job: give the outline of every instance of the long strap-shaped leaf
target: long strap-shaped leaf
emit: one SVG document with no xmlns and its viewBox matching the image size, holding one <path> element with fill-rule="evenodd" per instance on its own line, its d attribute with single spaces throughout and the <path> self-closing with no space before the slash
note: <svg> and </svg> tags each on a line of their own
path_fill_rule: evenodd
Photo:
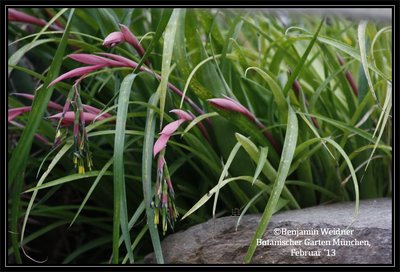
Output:
<svg viewBox="0 0 400 272">
<path fill-rule="evenodd" d="M 179 9 L 175 9 L 172 14 L 168 24 L 165 31 L 162 61 L 161 79 L 160 86 L 160 127 L 162 127 L 162 124 L 164 113 L 166 97 L 168 81 L 168 77 L 170 73 L 171 69 L 171 63 L 175 40 L 175 36 L 177 27 L 177 23 L 179 16 Z"/>
<path fill-rule="evenodd" d="M 121 85 L 118 103 L 118 108 L 116 124 L 116 128 L 114 148 L 114 165 L 113 163 L 114 171 L 113 170 L 114 178 L 114 210 L 113 233 L 113 262 L 118 264 L 119 252 L 119 224 L 121 224 L 121 228 L 130 262 L 133 263 L 133 254 L 131 250 L 131 241 L 128 228 L 128 219 L 126 197 L 125 186 L 124 163 L 123 157 L 125 141 L 125 133 L 129 99 L 133 82 L 138 74 L 131 74 L 125 77 Z"/>
<path fill-rule="evenodd" d="M 42 185 L 44 181 L 58 162 L 72 146 L 73 142 L 72 141 L 68 141 L 60 150 L 52 160 L 46 171 L 43 174 L 37 184 L 36 187 L 38 187 Z M 23 222 L 21 231 L 21 235 L 20 244 L 23 245 L 24 243 L 24 239 L 25 231 L 29 216 L 39 189 L 34 188 L 34 190 L 26 210 Z M 14 252 L 16 250 L 13 245 Z M 20 197 L 19 193 L 17 197 Z M 29 256 L 26 257 L 30 258 Z M 18 251 L 18 246 L 17 249 Z"/>
<path fill-rule="evenodd" d="M 36 93 L 27 125 L 23 131 L 19 143 L 13 152 L 9 163 L 8 186 L 14 185 L 12 196 L 11 221 L 11 231 L 14 233 L 18 233 L 18 223 L 20 199 L 20 193 L 22 189 L 26 165 L 31 148 L 34 136 L 46 109 L 54 87 L 47 87 L 50 82 L 55 79 L 60 69 L 65 50 L 67 45 L 71 22 L 72 17 L 74 13 L 74 9 L 71 9 L 65 31 L 63 35 L 47 74 L 43 85 Z M 17 235 L 12 235 L 12 243 L 16 258 L 17 263 L 21 263 L 21 259 L 18 248 L 18 239 Z"/>
<path fill-rule="evenodd" d="M 286 96 L 289 91 L 292 87 L 295 80 L 299 74 L 302 68 L 303 68 L 308 56 L 316 41 L 318 37 L 318 35 L 320 31 L 324 21 L 324 19 L 323 19 L 320 24 L 312 39 L 310 43 L 306 49 L 301 59 L 293 71 L 292 75 L 289 78 L 283 90 L 283 94 Z"/>
<path fill-rule="evenodd" d="M 214 202 L 213 207 L 213 217 L 215 217 L 216 208 L 217 204 L 218 197 L 220 188 L 225 176 L 227 175 L 228 171 L 229 168 L 232 162 L 241 146 L 241 144 L 240 143 L 236 143 L 236 144 L 233 148 L 229 156 L 221 174 L 219 180 L 217 184 L 217 190 L 216 190 Z"/>
<path fill-rule="evenodd" d="M 245 257 L 245 263 L 249 263 L 253 256 L 256 249 L 257 239 L 260 239 L 264 233 L 267 227 L 273 213 L 275 209 L 283 188 L 285 183 L 294 154 L 296 146 L 298 134 L 298 123 L 296 115 L 293 109 L 289 105 L 288 116 L 288 121 L 285 139 L 281 158 L 279 167 L 275 181 L 272 190 L 271 194 L 256 231 Z"/>
<path fill-rule="evenodd" d="M 152 197 L 151 182 L 152 165 L 153 155 L 153 148 L 155 129 L 155 112 L 152 108 L 148 108 L 147 113 L 147 117 L 145 127 L 145 135 L 143 144 L 142 167 L 142 173 L 143 191 L 145 204 L 147 223 L 149 227 L 150 234 L 157 263 L 163 264 L 164 262 L 159 235 L 157 227 L 154 223 L 154 212 L 150 205 Z M 159 99 L 159 93 L 158 91 L 149 99 L 149 104 L 156 106 Z"/>
</svg>

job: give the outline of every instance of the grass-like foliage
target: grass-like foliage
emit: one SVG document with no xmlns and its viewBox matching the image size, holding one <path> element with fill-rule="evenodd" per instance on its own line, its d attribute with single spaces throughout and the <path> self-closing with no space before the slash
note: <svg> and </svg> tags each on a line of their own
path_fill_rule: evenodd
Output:
<svg viewBox="0 0 400 272">
<path fill-rule="evenodd" d="M 390 196 L 392 192 L 392 26 L 364 21 L 353 21 L 338 17 L 298 16 L 255 10 L 204 9 L 84 8 L 22 8 L 8 10 L 8 182 L 9 262 L 14 263 L 48 262 L 70 264 L 143 263 L 145 255 L 154 251 L 158 263 L 164 262 L 161 240 L 167 235 L 213 218 L 231 214 L 232 209 L 239 210 L 238 224 L 245 213 L 261 213 L 261 220 L 243 261 L 249 264 L 256 249 L 255 241 L 263 235 L 273 214 L 279 210 L 296 209 L 338 201 L 355 201 L 355 212 L 348 221 L 357 220 L 359 199 Z"/>
</svg>

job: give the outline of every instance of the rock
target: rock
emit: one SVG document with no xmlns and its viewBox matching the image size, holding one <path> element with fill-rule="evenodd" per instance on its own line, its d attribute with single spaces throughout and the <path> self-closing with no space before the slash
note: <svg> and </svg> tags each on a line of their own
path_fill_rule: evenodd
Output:
<svg viewBox="0 0 400 272">
<path fill-rule="evenodd" d="M 360 200 L 360 212 L 355 221 L 350 225 L 353 219 L 355 204 L 351 202 L 324 205 L 298 210 L 279 212 L 272 217 L 266 232 L 260 241 L 251 263 L 266 264 L 392 264 L 392 199 Z M 260 219 L 260 214 L 243 216 L 236 232 L 235 227 L 238 217 L 234 216 L 223 217 L 208 221 L 167 237 L 162 242 L 162 246 L 165 263 L 176 264 L 242 264 L 243 260 Z M 155 263 L 154 253 L 145 256 L 145 263 Z"/>
</svg>

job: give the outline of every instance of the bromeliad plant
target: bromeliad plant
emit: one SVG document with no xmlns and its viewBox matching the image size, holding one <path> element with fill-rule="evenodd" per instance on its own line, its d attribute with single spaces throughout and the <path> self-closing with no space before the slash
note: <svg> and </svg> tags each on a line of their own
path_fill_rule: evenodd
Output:
<svg viewBox="0 0 400 272">
<path fill-rule="evenodd" d="M 179 119 L 169 124 L 160 132 L 160 136 L 154 145 L 153 152 L 155 158 L 158 154 L 157 170 L 157 174 L 155 188 L 155 194 L 152 201 L 151 206 L 154 210 L 154 224 L 159 225 L 159 216 L 162 215 L 162 228 L 164 235 L 167 230 L 167 221 L 173 229 L 173 227 L 178 215 L 175 205 L 175 196 L 167 164 L 165 160 L 165 149 L 169 139 L 180 126 L 184 122 L 193 120 L 193 115 L 192 115 L 181 110 L 170 110 L 177 115 Z"/>
<path fill-rule="evenodd" d="M 250 262 L 256 248 L 256 240 L 262 237 L 274 212 L 284 209 L 295 209 L 336 201 L 355 201 L 355 221 L 359 199 L 391 196 L 392 180 L 392 107 L 391 26 L 330 17 L 329 24 L 322 18 L 296 16 L 280 20 L 279 16 L 258 11 L 187 9 L 51 9 L 9 9 L 8 111 L 9 161 L 8 189 L 10 193 L 9 214 L 11 246 L 8 252 L 11 262 L 22 263 L 28 258 L 66 263 L 141 263 L 147 253 L 154 251 L 158 263 L 165 262 L 160 241 L 171 232 L 189 227 L 238 208 L 242 211 L 235 227 L 246 212 L 262 213 L 260 223 L 248 248 L 244 262 Z M 50 253 L 41 248 L 42 244 L 63 250 Z M 47 245 L 49 240 L 59 240 L 63 243 Z M 33 101 L 32 105 L 24 105 L 26 98 Z M 68 223 L 69 229 L 60 229 Z M 178 117 L 175 121 L 170 112 Z"/>
</svg>

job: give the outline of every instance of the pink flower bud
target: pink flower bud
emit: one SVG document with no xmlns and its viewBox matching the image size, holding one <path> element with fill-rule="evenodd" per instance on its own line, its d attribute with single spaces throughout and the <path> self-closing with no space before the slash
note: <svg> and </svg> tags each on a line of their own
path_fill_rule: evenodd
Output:
<svg viewBox="0 0 400 272">
<path fill-rule="evenodd" d="M 103 42 L 103 46 L 110 48 L 115 46 L 125 41 L 125 40 L 124 36 L 122 32 L 112 32 L 105 38 Z"/>
<path fill-rule="evenodd" d="M 48 104 L 48 108 L 54 109 L 57 110 L 63 110 L 63 107 L 55 102 L 49 101 Z M 32 101 L 34 100 L 34 95 L 25 93 L 13 93 L 12 95 L 23 97 L 28 99 Z"/>
<path fill-rule="evenodd" d="M 73 111 L 70 111 L 66 112 L 62 121 L 62 125 L 66 125 L 67 126 L 73 124 L 75 119 L 75 114 Z M 97 116 L 96 114 L 85 112 L 83 112 L 83 120 L 86 122 L 90 122 L 96 120 L 101 120 L 105 118 L 106 117 L 101 116 Z M 50 119 L 59 121 L 62 117 L 63 112 L 56 114 L 49 117 L 47 118 Z"/>
<path fill-rule="evenodd" d="M 35 24 L 41 26 L 45 26 L 46 24 L 46 22 L 33 16 L 27 14 L 23 12 L 19 11 L 15 9 L 10 8 L 9 10 L 8 8 L 8 21 L 24 22 L 25 23 Z"/>
<path fill-rule="evenodd" d="M 16 118 L 18 116 L 24 113 L 31 111 L 32 107 L 30 106 L 23 106 L 25 107 L 21 107 L 10 109 L 8 111 L 8 122 L 10 122 Z"/>
<path fill-rule="evenodd" d="M 184 121 L 189 121 L 193 120 L 193 118 L 190 114 L 185 112 L 185 111 L 177 109 L 173 109 L 175 110 L 171 110 L 170 112 L 174 113 L 181 119 L 186 120 Z"/>
<path fill-rule="evenodd" d="M 9 10 L 8 8 L 8 21 L 22 22 L 25 23 L 33 24 L 41 26 L 45 26 L 47 23 L 47 22 L 43 20 L 19 11 L 15 9 L 10 8 Z M 51 25 L 51 26 L 48 27 L 53 30 L 61 30 L 60 27 Z"/>
<path fill-rule="evenodd" d="M 85 75 L 89 73 L 97 70 L 106 66 L 107 65 L 102 64 L 98 64 L 100 65 L 97 65 L 82 67 L 74 69 L 58 77 L 54 80 L 48 85 L 49 87 L 55 84 L 60 81 L 71 78 L 75 77 L 79 77 Z"/>
<path fill-rule="evenodd" d="M 108 113 L 101 113 L 101 110 L 92 106 L 84 104 L 83 105 L 83 110 L 89 113 L 91 113 L 101 116 L 105 118 L 111 117 L 112 115 Z"/>
<path fill-rule="evenodd" d="M 68 57 L 74 60 L 84 64 L 93 65 L 102 65 L 114 67 L 126 66 L 126 64 L 125 63 L 113 60 L 98 56 L 97 55 L 80 53 L 81 54 L 72 54 L 68 55 Z"/>
<path fill-rule="evenodd" d="M 125 66 L 133 68 L 136 68 L 138 64 L 135 62 L 131 60 L 121 56 L 109 53 L 98 53 L 98 54 L 106 56 L 112 59 L 125 64 Z M 139 69 L 142 71 L 145 69 L 143 68 Z"/>
<path fill-rule="evenodd" d="M 137 51 L 140 56 L 143 56 L 144 54 L 144 50 L 142 46 L 140 45 L 139 41 L 134 34 L 130 31 L 128 27 L 122 24 L 120 24 L 121 32 L 123 34 L 125 41 L 132 45 Z"/>
<path fill-rule="evenodd" d="M 122 24 L 120 24 L 121 31 L 124 36 L 125 41 L 132 45 L 135 49 L 139 55 L 139 56 L 143 57 L 145 53 L 145 51 L 144 49 L 135 35 L 130 31 L 128 27 Z M 145 64 L 150 67 L 150 63 L 148 59 L 147 61 L 146 59 Z"/>
<path fill-rule="evenodd" d="M 251 120 L 254 120 L 255 118 L 253 114 L 251 112 L 238 102 L 231 98 L 225 96 L 225 98 L 220 98 L 208 99 L 209 103 L 216 107 L 220 109 L 237 112 L 242 114 Z"/>
</svg>

